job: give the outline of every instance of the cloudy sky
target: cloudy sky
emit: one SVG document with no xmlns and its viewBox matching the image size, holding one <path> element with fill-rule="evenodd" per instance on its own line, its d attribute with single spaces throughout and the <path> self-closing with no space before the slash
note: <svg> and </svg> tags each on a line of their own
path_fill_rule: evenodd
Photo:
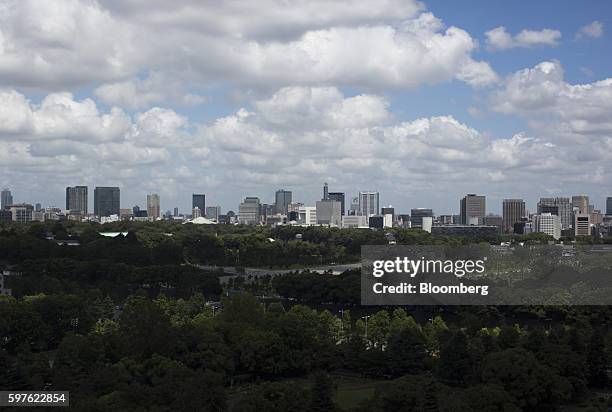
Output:
<svg viewBox="0 0 612 412">
<path fill-rule="evenodd" d="M 533 211 L 538 197 L 587 193 L 598 208 L 612 191 L 612 3 L 540 1 L 535 4 L 487 0 L 466 2 L 395 0 L 294 0 L 225 1 L 189 0 L 170 2 L 166 0 L 0 0 L 0 186 L 11 188 L 16 200 L 63 206 L 66 185 L 121 186 L 122 207 L 146 204 L 146 193 L 159 192 L 163 209 L 190 209 L 191 193 L 207 193 L 207 203 L 235 210 L 242 197 L 252 194 L 272 203 L 275 189 L 293 189 L 294 199 L 311 205 L 320 197 L 322 182 L 328 182 L 332 191 L 345 191 L 348 198 L 361 190 L 380 190 L 382 202 L 404 212 L 413 207 L 432 207 L 436 214 L 457 212 L 459 198 L 469 191 L 487 195 L 487 211 L 499 212 L 504 197 L 524 197 Z"/>
</svg>

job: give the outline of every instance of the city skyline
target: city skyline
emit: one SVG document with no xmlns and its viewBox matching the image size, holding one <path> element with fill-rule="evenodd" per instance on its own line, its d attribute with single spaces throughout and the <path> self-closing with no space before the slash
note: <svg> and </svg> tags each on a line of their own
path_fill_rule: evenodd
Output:
<svg viewBox="0 0 612 412">
<path fill-rule="evenodd" d="M 320 199 L 320 181 L 350 196 L 372 188 L 382 193 L 381 204 L 400 208 L 431 207 L 447 214 L 455 210 L 457 194 L 484 193 L 497 214 L 504 198 L 523 198 L 532 210 L 540 197 L 556 197 L 588 192 L 598 209 L 612 187 L 612 78 L 612 54 L 609 49 L 609 20 L 612 4 L 604 1 L 569 3 L 561 7 L 549 0 L 530 5 L 476 0 L 469 11 L 453 2 L 393 0 L 384 3 L 348 1 L 329 6 L 322 2 L 290 3 L 266 0 L 254 7 L 238 2 L 231 8 L 222 3 L 190 2 L 183 6 L 155 3 L 76 0 L 44 3 L 26 0 L 15 2 L 0 15 L 1 55 L 5 63 L 0 70 L 0 187 L 13 187 L 16 198 L 61 206 L 65 187 L 75 185 L 121 187 L 126 204 L 145 206 L 144 195 L 158 192 L 166 209 L 189 210 L 189 194 L 203 192 L 225 209 L 235 208 L 246 194 L 272 201 L 276 189 L 286 187 L 305 199 Z"/>
<path fill-rule="evenodd" d="M 390 206 L 399 214 L 407 214 L 411 210 L 431 210 L 434 216 L 457 215 L 462 224 L 468 224 L 467 219 L 462 216 L 463 203 L 468 199 L 479 199 L 482 204 L 473 209 L 468 206 L 468 210 L 476 210 L 479 224 L 483 224 L 483 218 L 490 215 L 503 216 L 506 201 L 520 201 L 523 205 L 521 211 L 537 214 L 550 212 L 549 208 L 541 206 L 545 204 L 556 205 L 559 200 L 564 200 L 568 206 L 562 211 L 555 209 L 558 214 L 571 213 L 572 208 L 577 208 L 582 213 L 590 213 L 584 207 L 599 211 L 604 215 L 609 215 L 612 210 L 612 194 L 603 197 L 600 208 L 594 201 L 593 197 L 583 193 L 552 198 L 548 197 L 539 197 L 532 208 L 524 198 L 504 197 L 499 205 L 492 202 L 487 193 L 476 193 L 458 194 L 456 200 L 458 204 L 454 210 L 438 211 L 435 204 L 415 207 L 405 207 L 384 203 L 384 195 L 377 191 L 358 191 L 356 197 L 349 193 L 337 191 L 331 192 L 327 183 L 318 188 L 320 193 L 323 186 L 323 196 L 310 200 L 306 200 L 298 196 L 294 198 L 295 191 L 282 188 L 274 190 L 274 196 L 270 199 L 250 194 L 243 194 L 239 203 L 233 207 L 226 207 L 210 199 L 208 193 L 191 193 L 191 207 L 184 208 L 164 204 L 163 198 L 157 193 L 147 193 L 144 197 L 144 202 L 131 204 L 126 204 L 124 198 L 125 193 L 121 191 L 119 207 L 124 208 L 140 207 L 145 210 L 149 210 L 151 198 L 154 199 L 155 208 L 159 211 L 158 217 L 168 212 L 172 215 L 177 208 L 182 215 L 190 215 L 197 205 L 203 217 L 208 207 L 209 201 L 216 207 L 220 207 L 223 214 L 229 211 L 237 213 L 240 205 L 246 199 L 253 199 L 257 198 L 262 205 L 278 206 L 279 194 L 286 194 L 288 204 L 301 203 L 305 206 L 313 206 L 320 200 L 324 200 L 326 189 L 330 200 L 336 200 L 341 196 L 350 199 L 354 197 L 359 199 L 361 195 L 368 198 L 374 196 L 376 205 L 379 211 Z M 59 207 L 60 209 L 69 210 L 68 203 L 68 191 L 77 188 L 84 188 L 84 194 L 87 208 L 95 210 L 95 198 L 87 196 L 88 186 L 65 186 L 66 199 L 65 208 Z M 10 195 L 13 200 L 12 204 L 42 204 L 35 200 L 24 200 L 16 199 L 11 188 L 7 187 L 2 189 L 4 195 Z M 94 189 L 118 189 L 113 187 L 95 185 Z M 50 204 L 45 207 L 58 207 L 58 205 Z M 345 206 L 348 214 L 350 204 Z M 582 200 L 581 205 L 577 203 L 578 199 Z"/>
</svg>

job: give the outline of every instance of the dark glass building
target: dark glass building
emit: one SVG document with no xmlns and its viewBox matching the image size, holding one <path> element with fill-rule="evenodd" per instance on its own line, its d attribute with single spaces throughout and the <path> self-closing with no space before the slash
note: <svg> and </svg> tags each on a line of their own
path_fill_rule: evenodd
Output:
<svg viewBox="0 0 612 412">
<path fill-rule="evenodd" d="M 95 187 L 94 192 L 94 215 L 101 216 L 120 215 L 120 191 L 119 187 Z"/>
<path fill-rule="evenodd" d="M 205 194 L 192 194 L 192 210 L 196 208 L 197 206 L 200 210 L 203 215 L 204 214 L 206 209 L 205 206 Z"/>
</svg>

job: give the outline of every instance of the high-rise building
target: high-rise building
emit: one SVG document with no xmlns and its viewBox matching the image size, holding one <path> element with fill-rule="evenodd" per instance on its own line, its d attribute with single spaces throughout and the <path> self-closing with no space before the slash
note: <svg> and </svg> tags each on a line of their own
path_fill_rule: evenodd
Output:
<svg viewBox="0 0 612 412">
<path fill-rule="evenodd" d="M 74 187 L 66 187 L 66 210 L 75 212 L 79 212 L 85 215 L 88 213 L 88 186 L 76 186 Z"/>
<path fill-rule="evenodd" d="M 359 191 L 359 207 L 358 214 L 364 216 L 370 216 L 379 214 L 379 192 L 373 191 L 367 191 L 363 192 Z"/>
<path fill-rule="evenodd" d="M 590 226 L 591 220 L 591 215 L 587 213 L 576 213 L 575 216 L 575 225 L 574 223 L 575 236 L 590 236 L 591 234 Z"/>
<path fill-rule="evenodd" d="M 239 205 L 238 223 L 242 224 L 256 225 L 261 222 L 261 203 L 259 197 L 245 197 L 244 202 Z"/>
<path fill-rule="evenodd" d="M 322 200 L 329 200 L 329 192 L 328 183 L 324 183 L 323 190 L 323 196 Z"/>
<path fill-rule="evenodd" d="M 385 227 L 393 227 L 393 223 L 395 218 L 394 208 L 391 206 L 387 207 L 385 207 L 381 208 L 381 215 L 383 216 L 384 226 Z"/>
<path fill-rule="evenodd" d="M 316 207 L 308 206 L 301 206 L 298 211 L 299 215 L 298 223 L 310 226 L 317 224 L 317 218 Z"/>
<path fill-rule="evenodd" d="M 537 207 L 538 214 L 549 213 L 559 216 L 561 220 L 561 230 L 573 227 L 572 208 L 569 197 L 556 197 L 554 198 L 540 198 Z"/>
<path fill-rule="evenodd" d="M 178 207 L 174 207 L 173 214 L 174 217 L 178 217 L 179 215 L 179 209 Z"/>
<path fill-rule="evenodd" d="M 339 227 L 341 224 L 341 207 L 339 202 L 332 200 L 322 200 L 316 202 L 316 212 L 317 224 L 321 224 L 335 226 Z"/>
<path fill-rule="evenodd" d="M 606 200 L 606 215 L 612 215 L 612 197 L 607 197 Z"/>
<path fill-rule="evenodd" d="M 590 213 L 589 210 L 589 197 L 586 195 L 580 195 L 576 196 L 572 196 L 572 208 L 576 208 L 580 214 L 585 214 Z"/>
<path fill-rule="evenodd" d="M 221 207 L 219 206 L 208 206 L 206 209 L 205 216 L 207 219 L 212 220 L 216 222 L 219 222 L 219 217 L 221 214 Z"/>
<path fill-rule="evenodd" d="M 359 197 L 353 197 L 351 200 L 350 208 L 349 211 L 349 215 L 359 215 Z"/>
<path fill-rule="evenodd" d="M 502 216 L 503 220 L 503 231 L 506 233 L 513 233 L 514 224 L 521 221 L 522 218 L 525 217 L 526 212 L 525 203 L 523 199 L 504 199 L 502 206 L 503 212 Z"/>
<path fill-rule="evenodd" d="M 98 217 L 115 215 L 119 216 L 120 212 L 120 191 L 119 187 L 95 187 L 94 192 L 94 214 Z"/>
<path fill-rule="evenodd" d="M 561 234 L 561 220 L 560 216 L 550 213 L 546 212 L 533 216 L 535 229 L 533 229 L 537 232 L 541 232 L 553 237 L 556 241 L 560 238 Z"/>
<path fill-rule="evenodd" d="M 341 215 L 344 216 L 345 214 L 345 194 L 341 192 L 328 192 L 328 200 L 332 200 L 340 202 L 341 206 Z"/>
<path fill-rule="evenodd" d="M 154 219 L 158 218 L 160 215 L 160 198 L 158 194 L 154 193 L 152 194 L 148 194 L 147 197 L 147 212 L 148 216 L 153 218 Z"/>
<path fill-rule="evenodd" d="M 7 188 L 6 188 L 1 191 L 0 196 L 0 209 L 4 209 L 8 206 L 13 204 L 13 197 L 11 191 Z"/>
<path fill-rule="evenodd" d="M 292 201 L 292 192 L 282 189 L 276 191 L 275 198 L 276 213 L 285 214 L 285 216 L 288 212 L 288 206 Z"/>
<path fill-rule="evenodd" d="M 423 228 L 423 217 L 433 217 L 433 213 L 432 209 L 428 208 L 412 208 L 410 217 L 411 227 L 416 228 Z"/>
<path fill-rule="evenodd" d="M 460 202 L 460 206 L 461 224 L 466 225 L 471 224 L 474 222 L 477 224 L 482 224 L 486 213 L 486 201 L 485 196 L 481 196 L 474 194 L 467 194 Z"/>
<path fill-rule="evenodd" d="M 205 211 L 205 194 L 192 194 L 192 209 L 196 207 L 198 207 L 203 214 Z"/>
</svg>

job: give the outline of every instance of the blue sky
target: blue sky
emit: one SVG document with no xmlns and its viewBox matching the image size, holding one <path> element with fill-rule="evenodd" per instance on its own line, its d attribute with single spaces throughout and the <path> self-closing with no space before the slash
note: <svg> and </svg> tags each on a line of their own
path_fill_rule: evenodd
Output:
<svg viewBox="0 0 612 412">
<path fill-rule="evenodd" d="M 209 203 L 236 210 L 242 197 L 253 194 L 270 203 L 277 188 L 293 189 L 294 199 L 311 205 L 319 198 L 322 183 L 328 181 L 334 191 L 345 191 L 348 199 L 360 190 L 380 190 L 382 202 L 404 212 L 414 207 L 432 207 L 437 214 L 457 212 L 460 197 L 471 191 L 487 195 L 487 211 L 500 212 L 503 197 L 524 197 L 533 211 L 538 197 L 588 193 L 596 207 L 603 207 L 605 196 L 612 196 L 612 96 L 610 35 L 612 3 L 604 1 L 563 2 L 437 1 L 416 2 L 412 0 L 283 2 L 275 0 L 223 3 L 186 0 L 171 4 L 164 1 L 66 0 L 50 3 L 8 0 L 0 11 L 0 162 L 0 186 L 11 188 L 17 200 L 62 206 L 65 185 L 119 185 L 122 189 L 122 208 L 145 203 L 146 193 L 159 192 L 163 209 L 189 210 L 191 192 L 208 194 Z"/>
</svg>

